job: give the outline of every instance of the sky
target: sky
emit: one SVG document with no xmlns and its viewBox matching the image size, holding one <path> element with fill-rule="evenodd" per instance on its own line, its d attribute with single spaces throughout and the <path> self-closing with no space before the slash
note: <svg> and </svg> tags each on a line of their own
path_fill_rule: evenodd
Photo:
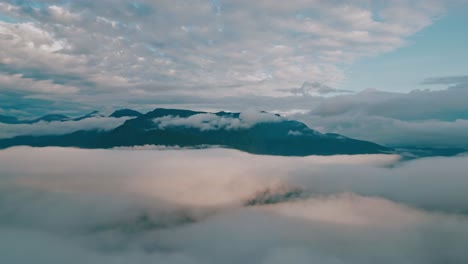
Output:
<svg viewBox="0 0 468 264">
<path fill-rule="evenodd" d="M 311 128 L 323 133 L 331 132 L 390 146 L 468 147 L 468 71 L 468 36 L 466 32 L 468 4 L 465 0 L 412 0 L 382 1 L 360 0 L 353 1 L 295 0 L 282 3 L 275 1 L 182 0 L 136 1 L 53 1 L 18 1 L 0 1 L 0 114 L 29 120 L 50 113 L 79 117 L 96 109 L 106 116 L 117 109 L 129 108 L 144 112 L 160 107 L 209 111 L 267 111 L 304 122 Z M 116 120 L 97 119 L 84 122 L 73 122 L 46 127 L 42 124 L 2 126 L 5 136 L 32 131 L 42 134 L 54 129 L 64 132 L 79 128 L 108 128 L 116 124 Z"/>
<path fill-rule="evenodd" d="M 284 97 L 298 97 L 311 94 L 326 96 L 372 89 L 406 93 L 416 89 L 446 89 L 446 84 L 423 85 L 428 78 L 465 76 L 468 37 L 465 33 L 467 3 L 462 0 L 443 1 L 425 0 L 372 1 L 368 0 L 345 1 L 297 0 L 280 3 L 276 1 L 225 1 L 221 0 L 131 1 L 69 1 L 59 0 L 35 1 L 13 0 L 0 2 L 0 90 L 1 114 L 24 115 L 40 115 L 46 112 L 82 113 L 91 110 L 102 110 L 129 107 L 147 110 L 159 105 L 181 105 L 189 103 L 198 108 L 210 108 L 206 101 L 213 102 L 221 98 Z"/>
<path fill-rule="evenodd" d="M 343 86 L 349 89 L 358 90 L 369 88 L 379 89 L 389 91 L 407 92 L 416 89 L 428 89 L 424 85 L 422 80 L 437 76 L 461 76 L 466 75 L 467 62 L 463 58 L 468 57 L 468 51 L 465 47 L 468 43 L 468 37 L 465 26 L 468 22 L 466 15 L 466 7 L 459 9 L 446 11 L 442 16 L 434 20 L 432 24 L 422 30 L 407 38 L 407 44 L 403 47 L 375 57 L 361 60 L 351 65 L 348 72 L 347 81 Z M 447 87 L 442 85 L 430 87 L 432 89 L 443 89 Z"/>
</svg>

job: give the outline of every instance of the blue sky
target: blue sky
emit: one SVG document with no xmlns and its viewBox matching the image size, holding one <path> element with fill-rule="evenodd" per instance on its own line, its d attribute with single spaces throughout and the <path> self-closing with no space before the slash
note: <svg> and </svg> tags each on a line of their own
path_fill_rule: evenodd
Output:
<svg viewBox="0 0 468 264">
<path fill-rule="evenodd" d="M 436 85 L 430 86 L 422 84 L 423 79 L 444 76 L 459 76 L 467 74 L 468 64 L 468 37 L 466 25 L 468 26 L 467 7 L 456 10 L 450 10 L 439 19 L 435 20 L 433 24 L 419 32 L 409 37 L 407 46 L 400 48 L 388 53 L 369 58 L 364 58 L 346 68 L 347 80 L 339 88 L 358 91 L 369 88 L 400 92 L 406 92 L 416 89 L 445 89 L 447 85 Z"/>
</svg>

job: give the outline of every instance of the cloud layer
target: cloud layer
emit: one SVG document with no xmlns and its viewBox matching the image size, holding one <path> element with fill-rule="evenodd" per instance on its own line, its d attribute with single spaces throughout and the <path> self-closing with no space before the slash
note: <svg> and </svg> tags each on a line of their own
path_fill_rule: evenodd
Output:
<svg viewBox="0 0 468 264">
<path fill-rule="evenodd" d="M 51 101 L 57 100 L 76 101 L 83 105 L 113 104 L 117 101 L 127 102 L 132 98 L 158 98 L 169 95 L 174 96 L 195 95 L 203 97 L 249 95 L 286 95 L 285 89 L 300 86 L 303 82 L 317 83 L 324 87 L 334 86 L 346 77 L 341 66 L 357 59 L 390 51 L 405 45 L 406 38 L 428 26 L 436 18 L 444 12 L 447 1 L 427 0 L 387 2 L 361 1 L 308 1 L 296 0 L 283 4 L 273 1 L 204 1 L 169 0 L 159 1 L 47 1 L 12 1 L 0 4 L 0 43 L 3 48 L 0 52 L 0 91 L 14 92 L 16 100 L 25 97 Z"/>
<path fill-rule="evenodd" d="M 398 156 L 378 155 L 290 158 L 251 155 L 235 151 L 219 149 L 197 150 L 88 150 L 57 148 L 31 148 L 20 147 L 0 151 L 0 170 L 2 177 L 0 196 L 0 248 L 6 249 L 0 256 L 1 262 L 10 263 L 44 262 L 49 263 L 83 263 L 133 263 L 138 262 L 185 263 L 309 263 L 314 261 L 322 263 L 465 263 L 468 259 L 465 247 L 468 242 L 468 228 L 465 166 L 467 157 L 421 159 L 410 163 L 397 164 Z M 253 199 L 263 202 L 246 203 Z M 18 166 L 26 162 L 31 166 Z"/>
<path fill-rule="evenodd" d="M 466 132 L 468 128 L 468 107 L 464 100 L 468 95 L 468 84 L 463 76 L 457 77 L 445 77 L 429 79 L 427 83 L 439 82 L 452 83 L 448 88 L 436 91 L 424 90 L 415 90 L 408 93 L 394 93 L 375 90 L 367 90 L 355 94 L 338 96 L 317 100 L 316 106 L 306 113 L 297 114 L 292 117 L 305 122 L 311 127 L 320 131 L 333 132 L 386 145 L 397 146 L 404 146 L 468 148 L 468 137 Z"/>
</svg>

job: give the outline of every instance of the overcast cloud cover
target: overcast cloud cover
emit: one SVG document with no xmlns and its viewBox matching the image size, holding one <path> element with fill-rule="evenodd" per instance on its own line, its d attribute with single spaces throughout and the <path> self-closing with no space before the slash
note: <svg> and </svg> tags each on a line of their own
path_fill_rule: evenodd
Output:
<svg viewBox="0 0 468 264">
<path fill-rule="evenodd" d="M 17 147 L 0 151 L 0 171 L 2 178 L 0 185 L 0 263 L 133 263 L 137 262 L 178 263 L 319 263 L 464 263 L 468 261 L 466 250 L 468 239 L 466 156 L 423 159 L 406 163 L 398 163 L 398 155 L 369 155 L 291 158 L 285 157 L 259 156 L 223 149 L 193 150 L 88 150 L 65 148 L 39 148 Z"/>
</svg>

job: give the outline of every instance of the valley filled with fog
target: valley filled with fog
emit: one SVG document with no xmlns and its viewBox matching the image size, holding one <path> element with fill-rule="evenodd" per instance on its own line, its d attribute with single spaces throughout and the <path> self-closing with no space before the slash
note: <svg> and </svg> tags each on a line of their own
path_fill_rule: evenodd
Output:
<svg viewBox="0 0 468 264">
<path fill-rule="evenodd" d="M 0 151 L 0 263 L 244 263 L 360 263 L 468 263 L 468 199 L 466 169 L 468 156 L 436 157 L 404 161 L 397 155 L 384 154 L 289 157 L 257 155 L 222 148 L 192 149 L 146 146 L 93 150 L 51 147 L 44 148 L 14 147 Z"/>
</svg>

